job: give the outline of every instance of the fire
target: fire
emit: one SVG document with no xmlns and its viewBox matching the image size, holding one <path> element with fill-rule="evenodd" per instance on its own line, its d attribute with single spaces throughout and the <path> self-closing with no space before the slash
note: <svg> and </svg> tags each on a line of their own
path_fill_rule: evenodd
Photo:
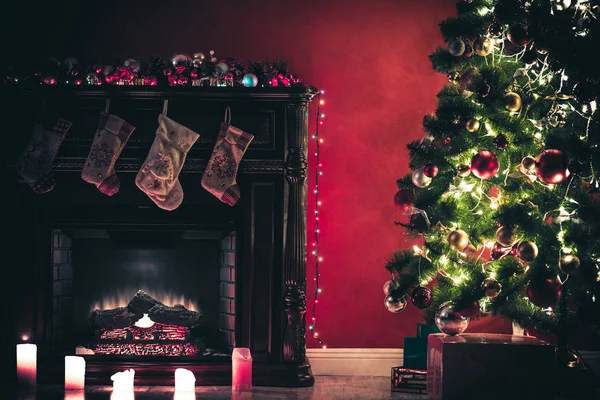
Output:
<svg viewBox="0 0 600 400">
<path fill-rule="evenodd" d="M 97 300 L 92 306 L 91 311 L 98 309 L 103 310 L 108 310 L 126 306 L 139 289 L 127 289 L 105 295 L 102 299 Z M 156 299 L 168 306 L 172 306 L 179 304 L 192 311 L 199 311 L 199 309 L 194 301 L 172 291 L 168 290 L 152 290 L 142 289 Z"/>
</svg>

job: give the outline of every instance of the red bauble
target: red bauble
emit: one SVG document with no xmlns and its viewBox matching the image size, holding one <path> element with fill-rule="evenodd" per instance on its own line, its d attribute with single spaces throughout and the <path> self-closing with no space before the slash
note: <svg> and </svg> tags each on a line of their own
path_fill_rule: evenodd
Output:
<svg viewBox="0 0 600 400">
<path fill-rule="evenodd" d="M 541 181 L 547 184 L 558 184 L 564 181 L 570 174 L 568 167 L 568 160 L 566 156 L 562 151 L 554 149 L 548 149 L 538 156 L 535 167 L 536 174 Z"/>
<path fill-rule="evenodd" d="M 411 301 L 417 308 L 424 309 L 430 306 L 432 302 L 432 292 L 430 288 L 424 287 L 417 287 L 412 293 L 411 297 Z"/>
<path fill-rule="evenodd" d="M 498 149 L 502 150 L 506 148 L 509 144 L 508 139 L 504 134 L 500 134 L 494 138 L 494 144 Z"/>
<path fill-rule="evenodd" d="M 414 195 L 412 191 L 404 189 L 401 189 L 395 194 L 394 199 L 394 203 L 396 207 L 402 211 L 406 211 L 410 210 L 413 206 Z"/>
<path fill-rule="evenodd" d="M 473 301 L 465 307 L 459 310 L 460 315 L 467 318 L 472 318 L 477 316 L 480 312 L 480 306 L 478 301 Z"/>
<path fill-rule="evenodd" d="M 435 177 L 438 173 L 438 168 L 437 166 L 432 164 L 427 164 L 423 169 L 425 177 L 426 176 L 430 178 L 431 178 Z"/>
<path fill-rule="evenodd" d="M 489 179 L 496 175 L 499 169 L 499 162 L 495 154 L 490 151 L 486 150 L 482 150 L 473 156 L 471 163 L 471 170 L 473 174 L 477 177 L 481 179 Z"/>
<path fill-rule="evenodd" d="M 530 281 L 527 287 L 527 295 L 529 299 L 534 305 L 545 308 L 555 306 L 561 295 L 562 291 L 562 283 L 556 278 L 549 278 L 540 282 Z"/>
<path fill-rule="evenodd" d="M 529 35 L 527 31 L 527 26 L 523 25 L 515 25 L 508 30 L 507 35 L 507 39 L 512 43 L 518 46 L 524 46 L 528 44 L 530 40 Z"/>
</svg>

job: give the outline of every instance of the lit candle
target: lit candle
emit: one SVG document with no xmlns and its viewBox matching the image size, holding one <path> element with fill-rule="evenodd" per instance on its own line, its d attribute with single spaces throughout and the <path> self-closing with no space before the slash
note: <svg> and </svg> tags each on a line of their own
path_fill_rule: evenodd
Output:
<svg viewBox="0 0 600 400">
<path fill-rule="evenodd" d="M 36 386 L 37 355 L 37 346 L 34 344 L 17 344 L 17 378 L 20 385 L 27 386 Z"/>
<path fill-rule="evenodd" d="M 248 391 L 252 389 L 252 359 L 250 351 L 248 348 L 234 348 L 232 356 L 232 391 Z"/>
<path fill-rule="evenodd" d="M 85 371 L 86 365 L 84 357 L 74 356 L 65 356 L 65 389 L 72 390 L 81 390 L 85 388 Z"/>
<path fill-rule="evenodd" d="M 130 369 L 125 371 L 116 373 L 110 377 L 113 382 L 113 391 L 118 392 L 133 392 L 134 388 L 134 379 L 135 371 L 132 369 Z"/>
<path fill-rule="evenodd" d="M 190 371 L 186 369 L 181 368 L 177 368 L 175 372 L 175 392 L 182 391 L 195 391 L 195 378 L 194 374 Z"/>
</svg>

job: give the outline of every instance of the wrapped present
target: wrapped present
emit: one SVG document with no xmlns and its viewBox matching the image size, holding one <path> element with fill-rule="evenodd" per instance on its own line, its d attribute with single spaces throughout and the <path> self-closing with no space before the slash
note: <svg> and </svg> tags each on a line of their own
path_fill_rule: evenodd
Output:
<svg viewBox="0 0 600 400">
<path fill-rule="evenodd" d="M 488 399 L 505 398 L 552 398 L 556 372 L 555 351 L 553 346 L 534 337 L 499 334 L 464 334 L 457 336 L 449 336 L 441 334 L 433 334 L 428 336 L 427 384 L 427 393 L 430 399 L 484 398 Z"/>
<path fill-rule="evenodd" d="M 426 369 L 427 365 L 427 339 L 418 337 L 404 337 L 404 350 L 403 352 L 404 362 L 403 366 L 408 368 L 421 369 Z"/>
<path fill-rule="evenodd" d="M 414 369 L 403 367 L 393 367 L 391 373 L 392 380 L 391 381 L 391 390 L 395 392 L 416 393 L 420 393 L 425 394 L 427 389 L 426 380 L 426 370 L 418 369 Z"/>
<path fill-rule="evenodd" d="M 437 333 L 441 333 L 435 324 L 427 324 L 423 322 L 419 322 L 421 323 L 417 323 L 417 337 L 424 339 L 426 339 L 430 334 Z"/>
</svg>

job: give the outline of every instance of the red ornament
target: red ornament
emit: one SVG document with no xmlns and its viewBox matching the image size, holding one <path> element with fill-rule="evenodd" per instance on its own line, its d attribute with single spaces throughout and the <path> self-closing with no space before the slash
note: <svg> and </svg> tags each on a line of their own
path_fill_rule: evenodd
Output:
<svg viewBox="0 0 600 400">
<path fill-rule="evenodd" d="M 535 167 L 536 174 L 541 181 L 547 184 L 557 184 L 563 182 L 570 174 L 568 167 L 568 160 L 566 156 L 562 151 L 554 149 L 548 149 L 538 156 Z"/>
<path fill-rule="evenodd" d="M 414 196 L 412 191 L 405 189 L 401 189 L 395 194 L 394 199 L 394 203 L 397 208 L 404 212 L 410 210 L 413 206 Z"/>
<path fill-rule="evenodd" d="M 506 148 L 509 144 L 508 139 L 504 134 L 500 134 L 494 138 L 494 144 L 498 149 L 502 150 Z"/>
<path fill-rule="evenodd" d="M 472 159 L 471 164 L 471 170 L 474 175 L 479 178 L 484 180 L 489 179 L 496 175 L 499 169 L 499 162 L 495 154 L 490 151 L 486 150 L 482 150 L 475 155 Z"/>
<path fill-rule="evenodd" d="M 411 297 L 411 301 L 417 308 L 424 309 L 430 306 L 432 302 L 432 292 L 430 288 L 424 287 L 417 287 L 412 293 Z"/>
<path fill-rule="evenodd" d="M 468 58 L 472 56 L 473 51 L 471 46 L 467 44 L 465 47 L 465 49 L 462 55 L 463 57 Z"/>
<path fill-rule="evenodd" d="M 562 283 L 556 278 L 549 278 L 540 282 L 530 281 L 527 287 L 527 295 L 530 301 L 535 305 L 545 308 L 555 306 L 562 293 Z"/>
<path fill-rule="evenodd" d="M 466 318 L 472 318 L 477 316 L 480 312 L 480 306 L 478 301 L 473 301 L 473 302 L 469 304 L 465 307 L 460 310 L 459 309 L 460 316 L 461 315 Z"/>
<path fill-rule="evenodd" d="M 443 139 L 442 142 L 443 145 L 447 145 L 450 144 L 451 140 L 451 138 L 447 137 Z"/>
<path fill-rule="evenodd" d="M 435 177 L 438 173 L 438 168 L 437 166 L 432 164 L 429 164 L 425 166 L 423 170 L 424 171 L 424 175 L 430 178 L 431 178 Z"/>
<path fill-rule="evenodd" d="M 508 30 L 507 35 L 507 39 L 512 43 L 518 46 L 524 46 L 528 44 L 530 40 L 526 25 L 516 25 Z"/>
</svg>

